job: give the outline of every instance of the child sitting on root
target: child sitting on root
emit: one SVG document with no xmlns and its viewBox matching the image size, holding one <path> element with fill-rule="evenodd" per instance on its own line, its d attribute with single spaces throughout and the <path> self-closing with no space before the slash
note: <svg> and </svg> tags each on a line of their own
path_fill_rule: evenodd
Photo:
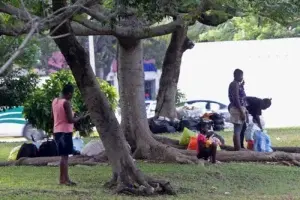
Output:
<svg viewBox="0 0 300 200">
<path fill-rule="evenodd" d="M 214 132 L 210 130 L 212 122 L 210 120 L 202 119 L 200 123 L 200 133 L 198 134 L 197 141 L 197 158 L 206 160 L 210 159 L 212 163 L 216 163 L 216 157 L 217 147 L 219 142 L 218 139 L 213 137 L 214 136 Z"/>
</svg>

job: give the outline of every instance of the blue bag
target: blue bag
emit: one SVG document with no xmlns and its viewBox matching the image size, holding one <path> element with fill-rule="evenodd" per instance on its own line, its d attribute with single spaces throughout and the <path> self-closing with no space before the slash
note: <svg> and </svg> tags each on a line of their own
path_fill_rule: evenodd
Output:
<svg viewBox="0 0 300 200">
<path fill-rule="evenodd" d="M 261 152 L 273 152 L 272 148 L 271 147 L 271 141 L 269 136 L 265 131 L 257 130 L 254 134 L 254 151 Z"/>
</svg>

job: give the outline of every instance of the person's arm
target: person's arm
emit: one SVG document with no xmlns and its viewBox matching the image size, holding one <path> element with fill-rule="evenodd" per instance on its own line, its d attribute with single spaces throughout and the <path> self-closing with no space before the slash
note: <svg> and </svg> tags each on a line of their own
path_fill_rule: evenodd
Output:
<svg viewBox="0 0 300 200">
<path fill-rule="evenodd" d="M 71 104 L 69 101 L 65 101 L 63 107 L 64 105 L 64 108 L 68 122 L 71 123 L 76 123 L 82 119 L 82 117 L 78 117 L 74 118 L 73 116 Z"/>
</svg>

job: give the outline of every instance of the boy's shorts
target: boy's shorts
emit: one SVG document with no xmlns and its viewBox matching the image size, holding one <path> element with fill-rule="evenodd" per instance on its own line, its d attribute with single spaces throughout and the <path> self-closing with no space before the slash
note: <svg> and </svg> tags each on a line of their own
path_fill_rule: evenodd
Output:
<svg viewBox="0 0 300 200">
<path fill-rule="evenodd" d="M 232 106 L 229 108 L 230 118 L 231 123 L 236 124 L 243 126 L 243 125 L 245 122 L 246 121 L 241 119 L 241 115 L 239 109 L 235 107 Z M 243 111 L 246 112 L 246 108 L 244 107 L 242 107 Z"/>
</svg>

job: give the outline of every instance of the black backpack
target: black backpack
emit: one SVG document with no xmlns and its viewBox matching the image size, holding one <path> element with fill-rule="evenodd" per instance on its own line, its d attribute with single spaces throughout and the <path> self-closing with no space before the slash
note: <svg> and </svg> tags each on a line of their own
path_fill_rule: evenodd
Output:
<svg viewBox="0 0 300 200">
<path fill-rule="evenodd" d="M 41 157 L 51 157 L 60 155 L 58 153 L 58 148 L 56 142 L 53 140 L 48 140 L 44 142 L 43 142 L 40 147 L 38 152 L 38 156 Z"/>
<path fill-rule="evenodd" d="M 38 155 L 38 151 L 37 147 L 33 144 L 24 143 L 20 148 L 20 149 L 17 155 L 16 160 L 17 160 L 23 157 L 28 157 L 32 158 L 33 157 L 37 157 Z"/>
</svg>

